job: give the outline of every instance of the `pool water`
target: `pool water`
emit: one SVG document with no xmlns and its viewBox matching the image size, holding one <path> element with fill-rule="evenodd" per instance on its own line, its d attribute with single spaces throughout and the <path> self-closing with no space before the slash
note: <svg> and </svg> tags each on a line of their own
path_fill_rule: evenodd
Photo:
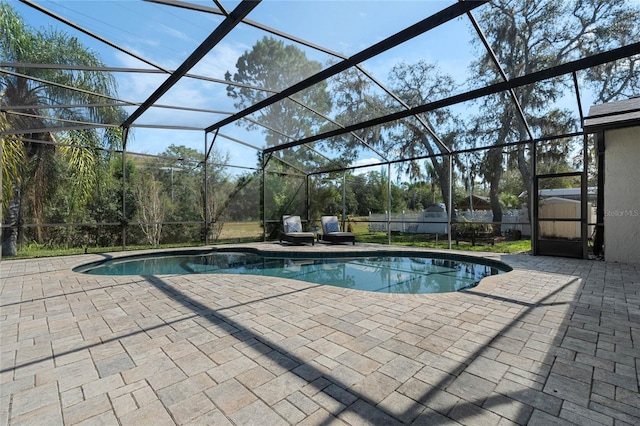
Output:
<svg viewBox="0 0 640 426">
<path fill-rule="evenodd" d="M 359 256 L 328 258 L 292 257 L 277 257 L 273 255 L 265 256 L 251 252 L 216 252 L 197 254 L 171 254 L 113 259 L 76 268 L 77 272 L 100 275 L 153 275 L 176 274 L 246 274 L 294 279 L 313 283 L 374 292 L 412 294 L 452 292 L 471 288 L 477 285 L 482 278 L 510 270 L 509 266 L 495 262 L 477 263 L 483 260 L 471 261 L 458 259 L 393 255 Z"/>
</svg>

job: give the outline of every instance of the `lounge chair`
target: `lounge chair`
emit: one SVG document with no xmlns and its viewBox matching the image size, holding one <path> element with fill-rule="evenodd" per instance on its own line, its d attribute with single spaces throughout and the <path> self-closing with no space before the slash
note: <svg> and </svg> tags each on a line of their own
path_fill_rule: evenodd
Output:
<svg viewBox="0 0 640 426">
<path fill-rule="evenodd" d="M 339 222 L 337 216 L 322 216 L 321 221 L 323 233 L 321 237 L 322 241 L 334 243 L 345 243 L 350 242 L 355 246 L 355 235 L 351 232 L 344 232 L 340 230 Z"/>
<path fill-rule="evenodd" d="M 311 243 L 313 246 L 315 241 L 315 234 L 312 232 L 303 232 L 300 216 L 285 215 L 282 217 L 283 227 L 283 232 L 281 232 L 279 238 L 280 242 L 285 241 L 295 244 Z"/>
</svg>

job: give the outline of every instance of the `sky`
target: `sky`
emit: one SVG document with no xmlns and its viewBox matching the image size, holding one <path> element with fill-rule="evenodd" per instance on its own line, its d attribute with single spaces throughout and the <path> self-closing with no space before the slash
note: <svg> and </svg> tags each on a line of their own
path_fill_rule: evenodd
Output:
<svg viewBox="0 0 640 426">
<path fill-rule="evenodd" d="M 38 29 L 53 26 L 77 37 L 88 47 L 97 52 L 108 66 L 149 69 L 155 66 L 166 69 L 176 69 L 223 19 L 218 16 L 154 3 L 130 0 L 100 1 L 83 0 L 41 1 L 34 2 L 99 35 L 119 47 L 147 60 L 151 65 L 102 42 L 91 38 L 15 0 L 8 0 L 30 26 Z M 452 0 L 393 1 L 389 0 L 360 1 L 354 0 L 341 1 L 263 0 L 250 14 L 248 19 L 327 48 L 342 55 L 350 56 L 372 45 L 456 2 Z M 472 59 L 473 48 L 470 42 L 474 32 L 465 17 L 454 20 L 362 64 L 364 68 L 385 84 L 392 66 L 402 62 L 411 64 L 421 60 L 436 63 L 441 71 L 451 75 L 460 86 L 459 92 L 468 91 L 467 71 Z M 161 104 L 218 111 L 214 113 L 152 108 L 142 115 L 135 124 L 183 126 L 202 128 L 217 122 L 236 110 L 231 99 L 226 94 L 226 85 L 191 79 L 182 79 L 157 102 Z M 234 72 L 237 58 L 268 33 L 246 25 L 239 25 L 189 72 L 223 80 L 226 71 Z M 136 152 L 158 154 L 171 144 L 188 146 L 203 151 L 206 137 L 203 131 L 136 129 L 127 149 Z M 115 73 L 120 98 L 134 102 L 143 102 L 167 77 L 162 74 L 136 73 Z M 255 166 L 256 151 L 218 137 L 215 147 L 230 152 L 232 165 Z M 264 138 L 260 132 L 249 132 L 238 126 L 231 125 L 221 128 L 221 133 L 259 147 L 265 147 Z M 300 45 L 310 58 L 328 66 L 332 56 Z M 380 161 L 370 151 L 361 153 L 358 163 Z M 239 2 L 222 0 L 223 6 L 231 11 Z M 189 2 L 209 7 L 215 5 L 211 0 Z"/>
</svg>

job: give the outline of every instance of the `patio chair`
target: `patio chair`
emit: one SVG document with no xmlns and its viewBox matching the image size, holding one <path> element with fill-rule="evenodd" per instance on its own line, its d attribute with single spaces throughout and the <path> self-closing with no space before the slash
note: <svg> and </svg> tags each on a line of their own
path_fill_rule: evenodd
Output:
<svg viewBox="0 0 640 426">
<path fill-rule="evenodd" d="M 339 222 L 337 216 L 322 216 L 321 219 L 322 228 L 323 232 L 321 237 L 322 241 L 333 243 L 346 243 L 350 242 L 355 246 L 355 235 L 351 232 L 344 232 L 340 230 Z"/>
<path fill-rule="evenodd" d="M 279 238 L 279 242 L 285 241 L 296 245 L 306 243 L 310 243 L 314 246 L 315 238 L 315 234 L 312 232 L 303 232 L 300 216 L 284 215 L 282 218 L 283 228 L 283 232 L 280 233 Z"/>
</svg>

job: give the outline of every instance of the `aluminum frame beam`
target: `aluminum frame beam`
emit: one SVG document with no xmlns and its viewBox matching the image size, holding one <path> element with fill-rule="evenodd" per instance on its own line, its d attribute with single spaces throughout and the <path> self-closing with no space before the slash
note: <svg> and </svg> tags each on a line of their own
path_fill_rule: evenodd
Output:
<svg viewBox="0 0 640 426">
<path fill-rule="evenodd" d="M 468 12 L 467 15 L 489 55 L 494 65 L 499 72 L 503 81 L 509 81 L 508 77 L 496 55 L 493 49 L 489 43 L 484 33 L 480 27 L 472 12 Z M 509 93 L 516 107 L 517 112 L 525 127 L 525 128 L 530 140 L 534 139 L 533 133 L 528 123 L 521 105 L 517 97 L 514 89 L 510 89 Z"/>
<path fill-rule="evenodd" d="M 242 23 L 278 36 L 310 48 L 346 61 L 349 57 L 342 54 L 308 41 L 251 20 L 245 19 Z M 220 10 L 206 6 L 196 5 L 175 0 L 146 0 L 154 3 L 214 14 L 218 15 L 222 14 Z M 376 85 L 405 108 L 409 110 L 409 106 L 383 84 L 359 65 L 354 66 Z M 450 150 L 421 117 L 415 118 L 425 127 L 427 131 L 436 141 L 440 148 L 448 152 L 452 152 Z M 294 97 L 289 97 L 290 100 L 297 103 L 336 125 L 344 127 L 342 124 L 338 123 L 298 101 Z M 385 161 L 388 159 L 372 147 L 361 138 L 354 134 L 352 135 L 362 144 L 373 151 Z M 253 87 L 255 89 L 276 93 L 278 92 L 273 90 Z M 236 83 L 233 85 L 240 85 Z"/>
<path fill-rule="evenodd" d="M 129 51 L 106 39 L 86 29 L 63 17 L 29 0 L 18 0 L 23 3 L 77 30 L 117 50 L 135 58 L 155 68 L 168 73 L 163 67 Z"/>
<path fill-rule="evenodd" d="M 214 47 L 229 33 L 262 1 L 260 0 L 243 0 L 228 16 L 192 53 L 176 70 L 173 74 L 154 91 L 145 102 L 122 123 L 122 127 L 128 127 L 147 110 L 191 69 Z"/>
<path fill-rule="evenodd" d="M 360 52 L 302 81 L 287 88 L 281 92 L 251 106 L 226 119 L 220 121 L 206 128 L 205 132 L 211 132 L 259 110 L 316 84 L 405 42 L 458 17 L 488 2 L 490 0 L 480 0 L 478 1 L 456 3 L 415 24 Z"/>
<path fill-rule="evenodd" d="M 302 144 L 333 137 L 365 128 L 384 124 L 418 114 L 446 107 L 501 92 L 507 91 L 517 87 L 560 76 L 624 58 L 640 54 L 640 41 L 629 45 L 583 58 L 550 68 L 542 70 L 491 85 L 469 91 L 433 102 L 415 107 L 409 110 L 401 111 L 348 126 L 343 129 L 337 129 L 279 146 L 265 149 L 265 152 L 271 152 Z"/>
</svg>

